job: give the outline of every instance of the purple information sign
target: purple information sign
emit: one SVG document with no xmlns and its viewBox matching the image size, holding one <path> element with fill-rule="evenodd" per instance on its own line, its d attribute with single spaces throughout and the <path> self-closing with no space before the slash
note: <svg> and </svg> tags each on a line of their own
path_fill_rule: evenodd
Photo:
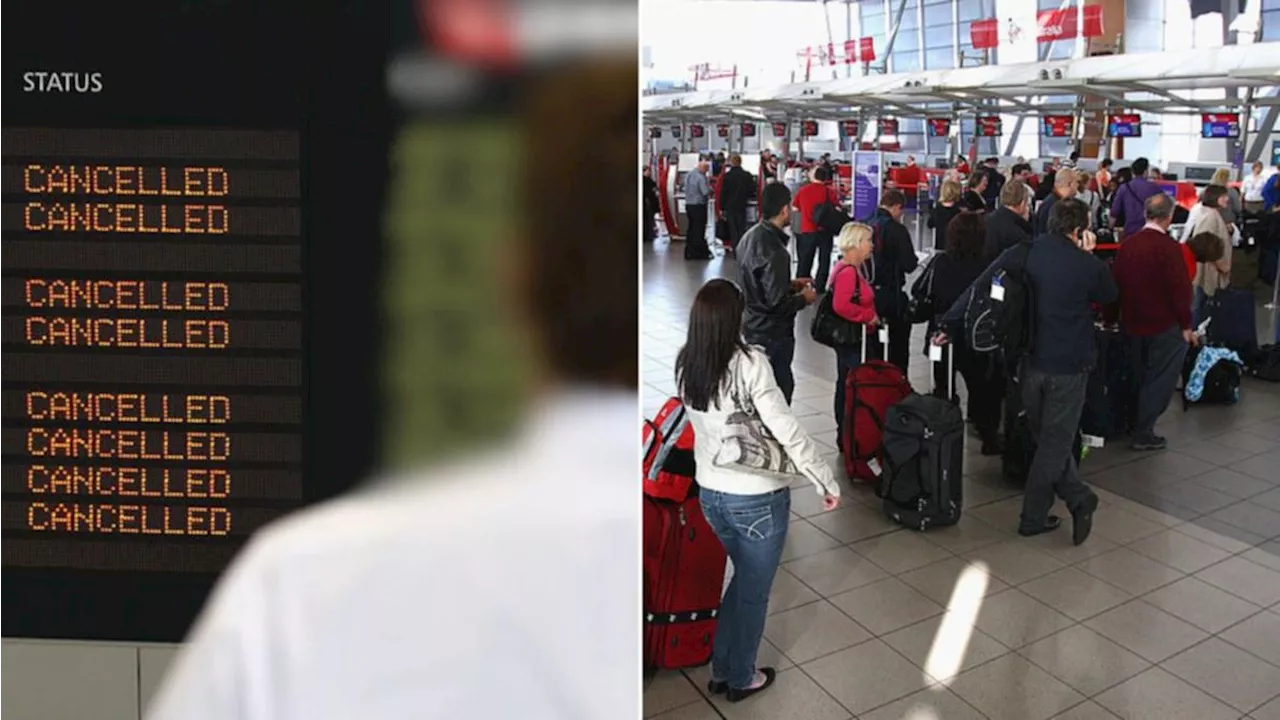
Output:
<svg viewBox="0 0 1280 720">
<path fill-rule="evenodd" d="M 854 151 L 853 156 L 853 217 L 858 220 L 865 220 L 873 216 L 879 203 L 881 187 L 880 175 L 882 164 L 882 153 L 874 151 Z"/>
</svg>

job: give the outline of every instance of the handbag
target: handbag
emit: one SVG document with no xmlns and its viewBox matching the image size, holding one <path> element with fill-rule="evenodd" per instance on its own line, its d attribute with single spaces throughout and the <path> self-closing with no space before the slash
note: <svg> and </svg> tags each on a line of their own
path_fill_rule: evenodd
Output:
<svg viewBox="0 0 1280 720">
<path fill-rule="evenodd" d="M 923 323 L 932 321 L 936 315 L 936 303 L 933 289 L 935 266 L 939 255 L 935 255 L 926 265 L 920 276 L 913 282 L 908 306 L 907 319 L 912 324 Z"/>
<path fill-rule="evenodd" d="M 714 231 L 716 238 L 724 242 L 730 241 L 729 225 L 726 218 L 721 217 L 716 220 Z"/>
<path fill-rule="evenodd" d="M 835 284 L 833 279 L 832 288 L 825 292 L 818 301 L 810 329 L 812 339 L 820 344 L 832 347 L 859 346 L 863 337 L 859 325 L 837 314 L 834 309 L 834 288 Z M 861 301 L 861 282 L 858 282 L 853 298 L 855 305 Z M 852 266 L 844 265 L 836 272 L 838 273 Z"/>
<path fill-rule="evenodd" d="M 829 197 L 821 203 L 815 206 L 811 212 L 810 220 L 820 228 L 834 235 L 839 234 L 845 225 L 851 221 L 850 216 L 831 203 Z"/>
<path fill-rule="evenodd" d="M 717 467 L 778 479 L 790 480 L 802 475 L 784 448 L 759 417 L 748 393 L 740 392 L 735 382 L 729 389 L 735 409 L 727 416 L 721 436 L 721 445 L 712 462 Z"/>
</svg>

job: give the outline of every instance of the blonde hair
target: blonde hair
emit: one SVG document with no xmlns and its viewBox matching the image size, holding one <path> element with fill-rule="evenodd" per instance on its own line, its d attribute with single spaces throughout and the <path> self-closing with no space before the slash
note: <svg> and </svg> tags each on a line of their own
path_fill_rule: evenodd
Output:
<svg viewBox="0 0 1280 720">
<path fill-rule="evenodd" d="M 853 248 L 859 247 L 865 243 L 871 242 L 874 232 L 870 225 L 859 222 L 851 222 L 844 225 L 836 239 L 835 245 L 842 254 Z"/>
<path fill-rule="evenodd" d="M 1230 170 L 1227 168 L 1218 168 L 1214 173 L 1209 184 L 1227 186 L 1230 180 Z"/>
<path fill-rule="evenodd" d="M 940 190 L 940 202 L 947 203 L 955 203 L 960 199 L 962 192 L 962 188 L 960 183 L 954 180 L 947 180 L 942 183 Z"/>
</svg>

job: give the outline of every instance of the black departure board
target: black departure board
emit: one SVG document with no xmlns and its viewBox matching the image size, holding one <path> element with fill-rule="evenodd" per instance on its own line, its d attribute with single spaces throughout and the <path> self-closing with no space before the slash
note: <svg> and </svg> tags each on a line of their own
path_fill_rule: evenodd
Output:
<svg viewBox="0 0 1280 720">
<path fill-rule="evenodd" d="M 3 527 L 16 533 L 4 542 L 5 565 L 170 572 L 213 572 L 224 566 L 237 545 L 219 540 L 247 535 L 302 498 L 304 286 L 298 131 L 188 128 L 109 129 L 16 127 L 3 129 L 3 328 L 4 348 Z"/>
<path fill-rule="evenodd" d="M 5 636 L 164 641 L 181 640 L 214 583 L 255 531 L 295 510 L 343 491 L 370 475 L 376 454 L 379 224 L 386 171 L 385 116 L 380 112 L 386 16 L 362 15 L 357 3 L 146 0 L 106 6 L 86 0 L 51 0 L 25 6 L 6 17 L 2 188 L 0 267 L 2 390 L 4 632 Z"/>
</svg>

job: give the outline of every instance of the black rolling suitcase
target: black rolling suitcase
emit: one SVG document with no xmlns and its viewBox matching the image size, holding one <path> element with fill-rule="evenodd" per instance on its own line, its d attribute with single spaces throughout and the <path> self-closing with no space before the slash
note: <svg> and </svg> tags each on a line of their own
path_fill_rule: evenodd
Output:
<svg viewBox="0 0 1280 720">
<path fill-rule="evenodd" d="M 886 414 L 883 445 L 887 469 L 879 489 L 887 517 L 907 527 L 923 531 L 931 527 L 954 525 L 962 514 L 964 420 L 959 407 L 948 399 L 913 393 L 891 407 Z M 953 347 L 944 348 L 948 358 L 948 398 L 954 393 Z"/>
<path fill-rule="evenodd" d="M 1255 308 L 1255 298 L 1252 292 L 1228 288 L 1217 291 L 1207 302 L 1207 309 L 1211 321 L 1208 327 L 1208 340 L 1210 344 L 1228 348 L 1237 352 L 1243 358 L 1251 357 L 1258 347 Z"/>
<path fill-rule="evenodd" d="M 1029 476 L 1036 449 L 1036 443 L 1023 405 L 1018 373 L 1010 373 L 1005 400 L 1004 428 L 1005 450 L 1002 456 L 1002 476 L 1007 483 L 1019 486 L 1025 486 Z M 1084 434 L 1077 430 L 1072 450 L 1073 456 L 1079 462 L 1084 456 Z"/>
<path fill-rule="evenodd" d="M 1097 362 L 1088 380 L 1084 405 L 1081 420 L 1082 433 L 1107 439 L 1123 435 L 1131 431 L 1136 413 L 1136 400 L 1130 359 L 1125 346 L 1125 340 L 1117 327 L 1100 325 L 1095 330 L 1095 342 L 1098 354 Z"/>
</svg>

